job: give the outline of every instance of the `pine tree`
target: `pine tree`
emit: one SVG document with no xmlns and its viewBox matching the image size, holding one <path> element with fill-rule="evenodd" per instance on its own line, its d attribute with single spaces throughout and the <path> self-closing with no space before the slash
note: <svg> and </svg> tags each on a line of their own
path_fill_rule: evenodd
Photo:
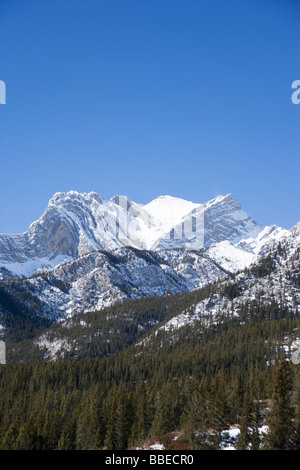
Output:
<svg viewBox="0 0 300 470">
<path fill-rule="evenodd" d="M 265 404 L 260 395 L 258 388 L 256 388 L 254 392 L 253 414 L 252 419 L 252 427 L 251 440 L 250 438 L 251 444 L 251 450 L 257 450 L 261 448 L 261 443 L 260 428 L 263 422 L 263 409 Z"/>
<path fill-rule="evenodd" d="M 192 384 L 192 390 L 189 394 L 187 406 L 184 409 L 183 413 L 181 417 L 181 426 L 189 444 L 189 448 L 193 450 L 197 449 L 197 440 L 199 429 L 200 424 L 199 419 L 199 414 L 201 413 L 200 406 L 200 401 L 199 392 L 197 388 L 197 384 Z"/>
<path fill-rule="evenodd" d="M 181 417 L 181 426 L 189 444 L 189 448 L 193 450 L 203 450 L 209 448 L 208 437 L 209 404 L 209 391 L 206 389 L 204 381 L 201 383 L 195 382 L 191 384 L 191 390 L 188 395 L 188 400 Z"/>
<path fill-rule="evenodd" d="M 107 430 L 104 445 L 108 450 L 118 450 L 117 443 L 117 426 L 115 414 L 115 411 L 117 407 L 117 394 L 115 389 L 110 400 L 109 407 L 109 413 L 107 425 Z"/>
<path fill-rule="evenodd" d="M 244 392 L 242 380 L 241 375 L 239 375 L 234 389 L 233 392 L 230 397 L 230 406 L 232 410 L 234 413 L 232 417 L 233 421 L 237 423 L 239 423 L 241 419 L 242 414 L 243 402 Z"/>
<path fill-rule="evenodd" d="M 152 435 L 158 435 L 173 431 L 179 426 L 180 422 L 180 417 L 182 413 L 182 407 L 180 403 L 180 397 L 178 391 L 178 384 L 173 380 L 169 380 L 158 392 L 155 398 L 155 408 L 156 408 L 152 424 L 151 431 Z"/>
<path fill-rule="evenodd" d="M 271 409 L 268 416 L 268 421 L 269 431 L 266 440 L 266 448 L 274 450 L 292 450 L 295 446 L 295 410 L 292 401 L 292 396 L 294 377 L 292 367 L 284 358 L 277 371 L 275 378 Z"/>
<path fill-rule="evenodd" d="M 242 412 L 240 431 L 238 438 L 237 445 L 237 450 L 248 450 L 251 437 L 252 416 L 253 410 L 253 403 L 251 395 L 249 389 L 247 389 L 245 394 Z"/>
<path fill-rule="evenodd" d="M 217 387 L 216 392 L 213 403 L 212 416 L 211 424 L 214 432 L 211 438 L 212 447 L 217 449 L 221 448 L 222 440 L 222 431 L 228 427 L 229 421 L 229 415 L 228 402 L 226 382 L 224 374 L 221 373 L 217 381 Z"/>
<path fill-rule="evenodd" d="M 98 385 L 92 398 L 89 406 L 88 415 L 89 423 L 87 431 L 87 440 L 89 444 L 92 449 L 98 449 L 103 446 L 104 441 L 106 433 L 106 423 L 105 423 L 103 406 L 104 398 L 102 389 L 100 385 Z"/>
<path fill-rule="evenodd" d="M 109 417 L 107 425 L 107 431 L 104 443 L 108 450 L 127 450 L 129 439 L 132 432 L 132 428 L 134 416 L 133 409 L 133 395 L 131 391 L 127 394 L 122 383 L 118 390 L 114 391 L 110 404 L 110 408 Z"/>
<path fill-rule="evenodd" d="M 137 387 L 135 392 L 133 401 L 134 405 L 134 420 L 131 434 L 129 443 L 132 445 L 136 444 L 145 439 L 148 433 L 151 423 L 150 421 L 147 388 L 145 383 L 140 383 Z"/>
<path fill-rule="evenodd" d="M 127 393 L 125 390 L 123 392 L 122 390 L 118 399 L 116 408 L 115 412 L 116 426 L 116 449 L 121 450 L 126 450 L 128 446 L 128 442 L 131 434 L 132 427 L 134 415 L 133 414 L 132 392 Z"/>
</svg>

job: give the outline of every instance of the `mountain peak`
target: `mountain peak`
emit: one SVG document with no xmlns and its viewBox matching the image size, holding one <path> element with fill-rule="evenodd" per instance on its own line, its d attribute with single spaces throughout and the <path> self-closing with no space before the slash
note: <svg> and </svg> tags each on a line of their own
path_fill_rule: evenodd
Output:
<svg viewBox="0 0 300 470">
<path fill-rule="evenodd" d="M 225 195 L 219 195 L 205 203 L 205 204 L 203 205 L 208 206 L 216 204 L 234 204 L 239 206 L 240 208 L 241 206 L 241 205 L 238 200 L 233 194 L 229 193 Z"/>
<path fill-rule="evenodd" d="M 88 193 L 81 193 L 77 191 L 71 190 L 72 191 L 64 192 L 58 192 L 53 195 L 49 202 L 49 206 L 56 205 L 60 205 L 69 202 L 77 200 L 82 202 L 83 203 L 90 203 L 94 200 L 98 201 L 100 203 L 104 201 L 104 199 L 100 196 L 96 192 L 92 191 Z"/>
<path fill-rule="evenodd" d="M 143 207 L 151 216 L 163 222 L 175 223 L 185 216 L 195 208 L 201 204 L 194 203 L 190 201 L 181 198 L 168 195 L 161 195 L 144 206 Z"/>
</svg>

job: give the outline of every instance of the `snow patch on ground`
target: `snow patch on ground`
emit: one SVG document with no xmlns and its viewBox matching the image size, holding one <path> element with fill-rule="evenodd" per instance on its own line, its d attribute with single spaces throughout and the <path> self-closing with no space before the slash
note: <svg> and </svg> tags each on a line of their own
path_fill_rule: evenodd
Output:
<svg viewBox="0 0 300 470">
<path fill-rule="evenodd" d="M 40 274 L 45 271 L 46 272 L 58 266 L 71 260 L 72 258 L 69 256 L 64 255 L 60 255 L 52 259 L 46 258 L 42 258 L 32 259 L 22 263 L 5 263 L 1 266 L 9 271 L 20 277 L 30 277 L 35 274 Z"/>
<path fill-rule="evenodd" d="M 45 355 L 51 360 L 56 360 L 57 358 L 58 353 L 62 356 L 64 355 L 63 351 L 65 350 L 69 351 L 71 349 L 72 345 L 65 339 L 61 339 L 55 338 L 57 339 L 50 340 L 44 335 L 43 334 L 36 342 L 37 346 L 41 349 L 46 348 L 46 352 Z"/>
</svg>

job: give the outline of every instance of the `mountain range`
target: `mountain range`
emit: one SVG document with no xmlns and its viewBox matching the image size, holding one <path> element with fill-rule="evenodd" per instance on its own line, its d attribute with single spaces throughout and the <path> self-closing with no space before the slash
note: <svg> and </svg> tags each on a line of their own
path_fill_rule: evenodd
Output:
<svg viewBox="0 0 300 470">
<path fill-rule="evenodd" d="M 224 268 L 241 268 L 252 262 L 286 234 L 287 230 L 274 226 L 262 226 L 244 211 L 235 197 L 230 194 L 221 196 L 202 204 L 198 204 L 169 196 L 161 196 L 146 205 L 140 205 L 130 200 L 125 196 L 116 196 L 109 200 L 104 199 L 94 192 L 81 194 L 74 191 L 66 193 L 56 193 L 51 199 L 45 212 L 37 221 L 33 222 L 25 233 L 17 234 L 0 234 L 0 271 L 2 279 L 15 276 L 27 277 L 55 268 L 63 263 L 69 262 L 81 256 L 100 250 L 110 252 L 122 248 L 130 247 L 153 252 L 160 252 L 171 249 L 198 250 L 206 250 L 209 258 L 219 263 Z"/>
<path fill-rule="evenodd" d="M 14 328 L 24 336 L 24 327 L 32 339 L 54 323 L 63 325 L 74 317 L 124 304 L 125 310 L 127 301 L 149 298 L 162 298 L 193 293 L 215 283 L 230 286 L 225 288 L 239 293 L 230 299 L 221 295 L 204 299 L 192 306 L 188 313 L 179 309 L 168 318 L 169 324 L 158 328 L 171 329 L 176 325 L 188 324 L 196 318 L 215 317 L 218 312 L 225 311 L 230 307 L 232 312 L 238 314 L 240 304 L 257 297 L 257 292 L 265 291 L 267 302 L 271 298 L 296 311 L 299 304 L 299 290 L 298 285 L 300 230 L 299 224 L 289 230 L 274 226 L 262 226 L 244 211 L 235 197 L 230 194 L 221 196 L 202 204 L 198 204 L 169 196 L 161 196 L 146 205 L 136 204 L 124 196 L 115 196 L 108 202 L 95 193 L 82 194 L 73 191 L 54 195 L 42 217 L 32 224 L 25 233 L 15 235 L 7 234 L 0 235 L 0 337 L 16 339 Z M 268 279 L 262 276 L 262 280 L 247 274 L 249 269 L 259 269 L 260 263 L 271 256 L 275 268 L 270 271 Z M 285 258 L 274 255 L 285 246 Z M 142 330 L 146 327 L 142 321 L 138 327 Z"/>
</svg>

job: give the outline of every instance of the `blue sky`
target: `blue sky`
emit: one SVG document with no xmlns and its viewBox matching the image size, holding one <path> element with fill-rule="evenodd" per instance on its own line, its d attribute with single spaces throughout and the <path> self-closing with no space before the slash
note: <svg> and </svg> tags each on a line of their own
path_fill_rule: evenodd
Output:
<svg viewBox="0 0 300 470">
<path fill-rule="evenodd" d="M 105 0 L 0 0 L 0 79 L 6 82 L 6 104 L 0 107 L 0 233 L 15 233 L 25 231 L 32 222 L 40 217 L 54 193 L 60 191 L 96 192 L 106 198 L 122 193 L 137 202 L 146 203 L 160 195 L 168 194 L 197 202 L 204 202 L 220 194 L 234 193 L 247 212 L 263 224 L 276 224 L 290 229 L 300 218 L 299 203 L 300 107 L 291 103 L 291 83 L 300 78 L 300 5 L 298 0 Z"/>
</svg>

